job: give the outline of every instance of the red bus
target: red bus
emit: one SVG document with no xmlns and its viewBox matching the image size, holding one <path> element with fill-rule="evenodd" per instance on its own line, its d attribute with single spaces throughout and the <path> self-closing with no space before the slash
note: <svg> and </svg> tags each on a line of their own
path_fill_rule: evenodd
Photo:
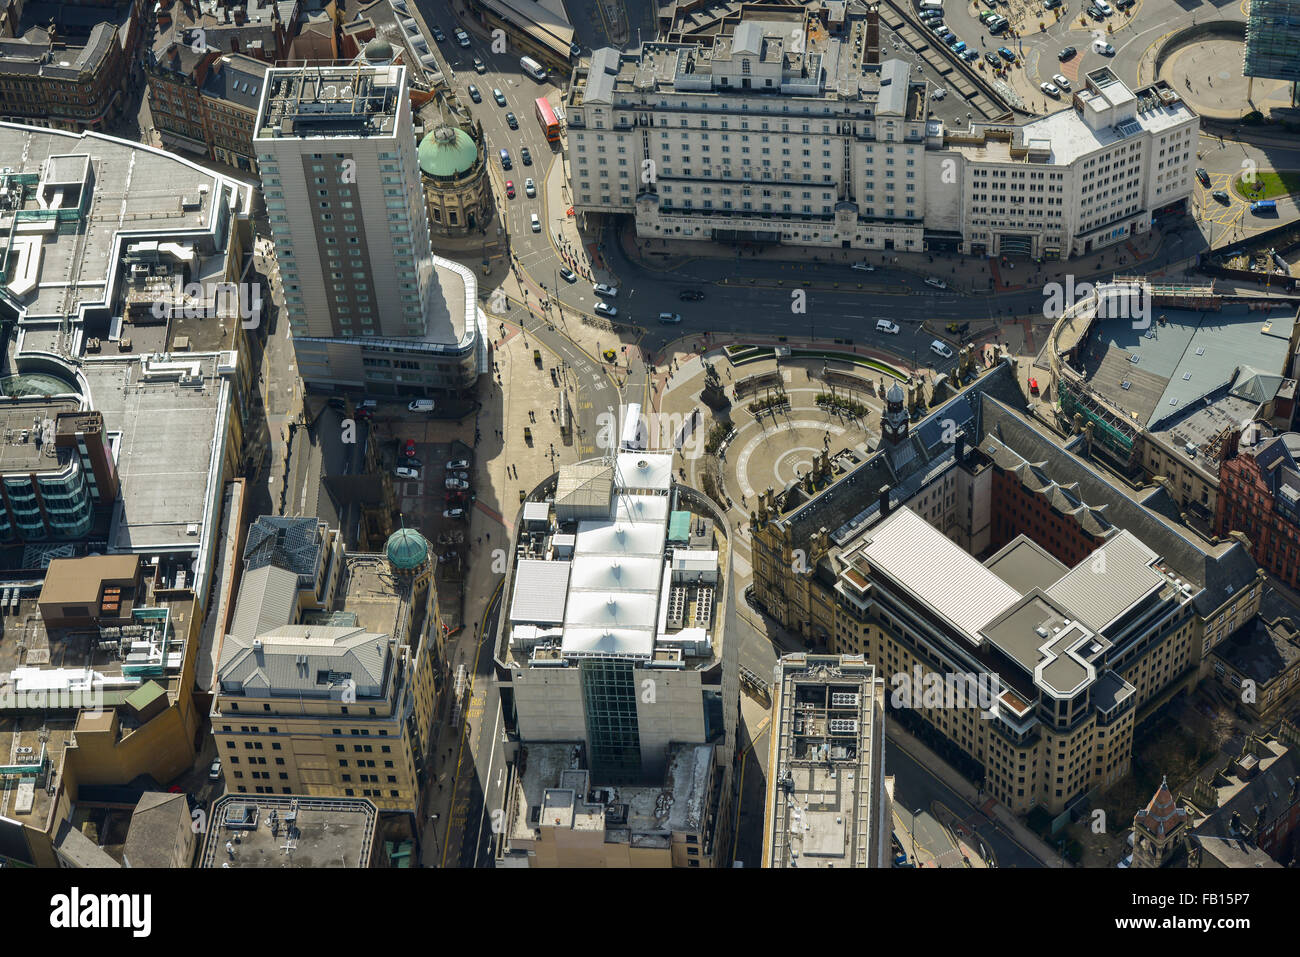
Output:
<svg viewBox="0 0 1300 957">
<path fill-rule="evenodd" d="M 558 143 L 560 139 L 559 123 L 551 106 L 546 98 L 542 97 L 535 101 L 536 112 L 539 123 L 549 143 Z"/>
</svg>

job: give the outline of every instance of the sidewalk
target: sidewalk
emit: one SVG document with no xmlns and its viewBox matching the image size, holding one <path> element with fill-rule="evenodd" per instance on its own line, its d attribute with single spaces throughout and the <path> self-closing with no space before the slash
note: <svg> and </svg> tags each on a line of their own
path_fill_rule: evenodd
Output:
<svg viewBox="0 0 1300 957">
<path fill-rule="evenodd" d="M 1065 261 L 1045 261 L 1037 264 L 1020 259 L 974 257 L 956 253 L 913 253 L 894 251 L 837 250 L 775 244 L 759 248 L 740 248 L 713 242 L 636 238 L 634 224 L 628 222 L 618 236 L 627 257 L 650 271 L 675 272 L 695 260 L 739 261 L 746 258 L 788 262 L 810 262 L 835 266 L 860 262 L 899 270 L 921 277 L 936 276 L 946 281 L 951 289 L 974 295 L 1002 293 L 1037 288 L 1054 281 L 1065 283 L 1070 276 L 1076 282 L 1092 277 L 1121 274 L 1157 256 L 1163 246 L 1164 234 L 1153 229 L 1095 253 Z"/>
<path fill-rule="evenodd" d="M 1022 847 L 1049 867 L 1061 867 L 1061 860 L 1057 852 L 1024 825 L 1004 807 L 991 798 L 984 797 L 975 786 L 898 724 L 894 723 L 888 726 L 886 736 L 890 742 L 906 751 L 913 759 L 939 777 L 946 785 L 1008 832 Z"/>
</svg>

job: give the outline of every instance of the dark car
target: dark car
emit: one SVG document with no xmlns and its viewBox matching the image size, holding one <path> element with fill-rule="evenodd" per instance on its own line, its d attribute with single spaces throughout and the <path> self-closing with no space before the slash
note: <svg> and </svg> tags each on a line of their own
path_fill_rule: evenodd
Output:
<svg viewBox="0 0 1300 957">
<path fill-rule="evenodd" d="M 689 289 L 680 291 L 679 296 L 680 301 L 702 301 L 705 297 L 704 291 L 696 290 L 692 290 Z"/>
<path fill-rule="evenodd" d="M 527 166 L 532 165 L 532 159 L 531 154 L 528 148 L 524 147 L 520 149 L 520 155 L 523 165 Z"/>
<path fill-rule="evenodd" d="M 506 112 L 506 121 L 510 129 L 515 130 L 519 128 L 518 120 L 512 112 Z"/>
<path fill-rule="evenodd" d="M 1204 187 L 1209 187 L 1211 184 L 1210 178 L 1207 172 L 1204 168 L 1197 168 L 1195 172 L 1198 179 Z"/>
<path fill-rule="evenodd" d="M 1099 8 L 1094 5 L 1090 4 L 1085 11 L 1087 15 L 1096 21 L 1101 21 L 1105 19 L 1105 15 Z"/>
<path fill-rule="evenodd" d="M 1077 49 L 1072 46 L 1066 46 L 1058 55 L 1058 59 L 1063 62 L 1072 59 L 1077 53 Z"/>
<path fill-rule="evenodd" d="M 1015 53 L 1007 47 L 1000 47 L 997 51 L 998 54 L 1009 63 L 1015 63 L 1017 58 Z"/>
<path fill-rule="evenodd" d="M 1231 205 L 1231 197 L 1225 190 L 1216 190 L 1211 193 L 1211 195 L 1214 199 L 1224 205 Z"/>
<path fill-rule="evenodd" d="M 446 36 L 440 28 L 434 27 L 432 31 L 435 40 L 440 43 L 446 41 Z"/>
<path fill-rule="evenodd" d="M 478 103 L 482 102 L 481 94 L 474 84 L 469 84 L 467 89 L 470 97 L 473 102 Z"/>
<path fill-rule="evenodd" d="M 985 60 L 994 68 L 1000 68 L 1002 64 L 1001 61 L 996 54 L 990 53 L 985 53 L 984 56 Z"/>
</svg>

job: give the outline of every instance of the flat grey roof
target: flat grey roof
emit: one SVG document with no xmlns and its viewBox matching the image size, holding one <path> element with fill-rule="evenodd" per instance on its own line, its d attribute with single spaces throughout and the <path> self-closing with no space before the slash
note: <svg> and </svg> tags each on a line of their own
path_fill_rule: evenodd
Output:
<svg viewBox="0 0 1300 957">
<path fill-rule="evenodd" d="M 1131 318 L 1095 320 L 1083 361 L 1091 384 L 1111 401 L 1138 414 L 1139 425 L 1153 424 L 1229 382 L 1238 366 L 1248 366 L 1267 373 L 1280 374 L 1284 369 L 1290 336 L 1295 320 L 1294 312 L 1281 311 L 1266 315 L 1241 306 L 1230 306 L 1216 312 L 1153 308 L 1153 321 L 1148 329 L 1135 329 Z M 1121 387 L 1124 381 L 1132 383 L 1127 391 Z M 1165 324 L 1155 321 L 1163 315 Z M 1127 357 L 1137 356 L 1136 364 Z"/>
<path fill-rule="evenodd" d="M 1010 542 L 984 563 L 987 568 L 1022 594 L 1027 594 L 1036 588 L 1046 588 L 1057 581 L 1069 571 L 1067 567 L 1026 535 L 1022 534 Z"/>
<path fill-rule="evenodd" d="M 509 619 L 513 622 L 556 624 L 563 622 L 568 591 L 571 565 L 570 561 L 549 561 L 529 559 L 521 559 L 517 565 Z"/>
<path fill-rule="evenodd" d="M 364 868 L 370 866 L 378 815 L 375 806 L 366 799 L 251 795 L 228 795 L 218 800 L 211 810 L 210 827 L 200 866 L 206 868 L 294 867 L 299 868 Z M 238 820 L 249 814 L 259 823 L 256 828 L 235 830 L 223 825 L 231 808 L 244 808 L 233 812 Z M 286 814 L 297 810 L 296 830 L 291 841 L 283 822 Z M 273 811 L 281 824 L 274 835 L 266 823 Z M 227 853 L 225 846 L 229 840 L 234 854 Z M 240 838 L 240 844 L 232 844 L 236 835 Z"/>
<path fill-rule="evenodd" d="M 202 381 L 201 387 L 180 384 L 175 377 L 150 382 L 143 379 L 141 358 L 88 360 L 80 366 L 89 386 L 92 407 L 104 415 L 106 430 L 117 449 L 117 465 L 121 480 L 121 493 L 110 534 L 110 546 L 116 550 L 131 551 L 189 546 L 197 549 L 206 533 L 205 522 L 214 518 L 229 412 L 223 391 L 230 387 L 217 372 L 217 357 L 177 354 L 170 361 L 198 366 Z"/>
</svg>

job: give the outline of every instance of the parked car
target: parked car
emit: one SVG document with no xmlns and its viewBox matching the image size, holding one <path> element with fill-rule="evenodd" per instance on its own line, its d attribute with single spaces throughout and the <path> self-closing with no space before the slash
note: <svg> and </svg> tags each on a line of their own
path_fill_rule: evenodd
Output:
<svg viewBox="0 0 1300 957">
<path fill-rule="evenodd" d="M 935 339 L 931 345 L 931 351 L 943 358 L 949 359 L 953 357 L 953 351 L 946 343 L 941 340 Z"/>
<path fill-rule="evenodd" d="M 408 439 L 404 441 L 403 450 L 404 455 L 408 457 L 415 456 L 417 451 L 415 441 L 411 439 Z"/>
<path fill-rule="evenodd" d="M 524 186 L 526 196 L 533 199 L 536 195 L 536 189 L 534 181 L 532 178 L 526 178 Z"/>
<path fill-rule="evenodd" d="M 433 399 L 422 398 L 424 399 L 414 399 L 408 403 L 408 411 L 415 412 L 432 412 L 435 407 L 435 403 Z"/>
<path fill-rule="evenodd" d="M 453 460 L 445 464 L 445 470 L 451 472 L 463 470 L 467 470 L 469 467 L 469 460 Z"/>
<path fill-rule="evenodd" d="M 1064 62 L 1073 58 L 1077 53 L 1077 49 L 1073 46 L 1066 46 L 1058 55 L 1058 60 Z"/>
<path fill-rule="evenodd" d="M 572 284 L 577 282 L 578 276 L 569 268 L 566 267 L 559 270 L 559 276 L 568 283 Z"/>
<path fill-rule="evenodd" d="M 1063 74 L 1057 74 L 1052 77 L 1052 82 L 1063 91 L 1068 92 L 1071 90 L 1071 85 L 1069 80 Z"/>
<path fill-rule="evenodd" d="M 444 518 L 453 519 L 459 519 L 464 517 L 466 511 L 462 508 L 458 507 L 444 510 L 443 515 Z"/>
<path fill-rule="evenodd" d="M 468 489 L 469 485 L 466 481 L 460 479 L 448 478 L 444 482 L 445 488 L 449 490 L 463 490 Z"/>
<path fill-rule="evenodd" d="M 1094 4 L 1089 4 L 1085 9 L 1086 15 L 1096 21 L 1101 21 L 1105 19 L 1105 14 Z"/>
<path fill-rule="evenodd" d="M 987 63 L 992 67 L 996 69 L 1001 67 L 1002 63 L 996 54 L 990 52 L 983 55 Z"/>
<path fill-rule="evenodd" d="M 1106 17 L 1113 15 L 1114 10 L 1106 0 L 1093 0 L 1093 4 Z"/>
<path fill-rule="evenodd" d="M 503 108 L 507 106 L 507 101 L 502 91 L 498 88 L 493 88 L 493 97 L 498 106 Z"/>
<path fill-rule="evenodd" d="M 477 55 L 473 59 L 473 67 L 476 72 L 480 74 L 486 74 L 486 65 Z"/>
<path fill-rule="evenodd" d="M 539 218 L 536 213 L 530 213 L 530 223 L 532 232 L 537 233 L 541 232 L 541 226 Z"/>
<path fill-rule="evenodd" d="M 1052 97 L 1059 97 L 1061 91 L 1056 85 L 1050 82 L 1040 83 L 1040 90 L 1045 94 Z"/>
<path fill-rule="evenodd" d="M 519 126 L 516 116 L 511 112 L 507 112 L 505 116 L 507 124 L 511 130 L 518 130 Z"/>
<path fill-rule="evenodd" d="M 1017 59 L 1016 54 L 1006 46 L 998 48 L 997 53 L 1005 60 L 1009 63 L 1015 63 Z"/>
<path fill-rule="evenodd" d="M 947 289 L 946 282 L 936 277 L 929 277 L 924 280 L 926 285 L 939 289 Z"/>
<path fill-rule="evenodd" d="M 446 36 L 441 29 L 437 27 L 432 27 L 432 33 L 435 41 L 441 43 L 446 41 Z"/>
<path fill-rule="evenodd" d="M 617 308 L 603 301 L 595 303 L 594 311 L 599 314 L 609 317 L 613 317 L 617 315 Z"/>
<path fill-rule="evenodd" d="M 454 34 L 458 43 L 462 48 L 466 48 L 470 46 L 470 39 L 468 34 L 462 29 L 456 29 Z"/>
<path fill-rule="evenodd" d="M 1211 181 L 1207 171 L 1203 168 L 1197 168 L 1195 172 L 1196 176 L 1203 186 L 1208 188 L 1211 184 Z"/>
<path fill-rule="evenodd" d="M 420 478 L 420 473 L 417 469 L 406 467 L 398 467 L 394 469 L 394 475 L 399 478 L 415 480 Z"/>
<path fill-rule="evenodd" d="M 1216 190 L 1211 193 L 1212 198 L 1224 205 L 1231 205 L 1231 197 L 1225 190 Z"/>
<path fill-rule="evenodd" d="M 593 291 L 596 295 L 613 298 L 617 297 L 618 291 L 616 287 L 603 283 L 598 283 L 593 286 Z"/>
<path fill-rule="evenodd" d="M 469 476 L 467 472 L 463 471 L 446 471 L 446 478 L 458 479 L 465 482 L 469 482 Z"/>
<path fill-rule="evenodd" d="M 222 775 L 222 763 L 219 756 L 212 761 L 209 768 L 208 777 L 210 781 L 217 781 L 221 779 Z"/>
<path fill-rule="evenodd" d="M 663 312 L 659 314 L 658 321 L 665 324 L 676 324 L 682 321 L 680 314 L 668 312 Z"/>
<path fill-rule="evenodd" d="M 482 98 L 480 92 L 474 84 L 469 84 L 467 87 L 467 91 L 471 99 L 475 103 L 481 103 Z"/>
<path fill-rule="evenodd" d="M 499 157 L 502 169 L 504 170 L 508 170 L 512 169 L 512 161 L 508 150 L 503 148 L 499 150 Z"/>
<path fill-rule="evenodd" d="M 968 62 L 976 62 L 979 58 L 979 51 L 969 48 L 960 54 L 961 57 Z"/>
<path fill-rule="evenodd" d="M 532 159 L 531 154 L 528 148 L 524 147 L 520 149 L 520 154 L 523 165 L 528 166 L 532 165 Z"/>
<path fill-rule="evenodd" d="M 1044 0 L 1044 9 L 1051 10 L 1056 8 L 1062 5 L 1063 0 Z"/>
<path fill-rule="evenodd" d="M 871 272 L 875 271 L 876 267 L 872 264 L 863 261 L 863 262 L 852 263 L 851 268 L 858 271 Z"/>
<path fill-rule="evenodd" d="M 507 180 L 505 184 L 505 191 L 508 199 L 513 199 L 516 195 L 515 187 L 512 181 Z"/>
<path fill-rule="evenodd" d="M 945 97 L 947 92 L 945 88 L 936 88 L 931 95 L 931 100 L 941 100 Z"/>
<path fill-rule="evenodd" d="M 888 320 L 881 319 L 876 321 L 876 331 L 880 333 L 891 334 L 899 334 L 900 328 L 898 325 Z"/>
<path fill-rule="evenodd" d="M 1121 10 L 1126 9 L 1134 5 L 1135 0 L 1114 0 L 1113 4 L 1116 8 Z"/>
<path fill-rule="evenodd" d="M 702 301 L 705 297 L 704 291 L 687 289 L 680 292 L 678 297 L 682 301 Z"/>
<path fill-rule="evenodd" d="M 423 465 L 422 460 L 412 455 L 404 457 L 404 466 L 418 470 L 422 469 Z"/>
</svg>

